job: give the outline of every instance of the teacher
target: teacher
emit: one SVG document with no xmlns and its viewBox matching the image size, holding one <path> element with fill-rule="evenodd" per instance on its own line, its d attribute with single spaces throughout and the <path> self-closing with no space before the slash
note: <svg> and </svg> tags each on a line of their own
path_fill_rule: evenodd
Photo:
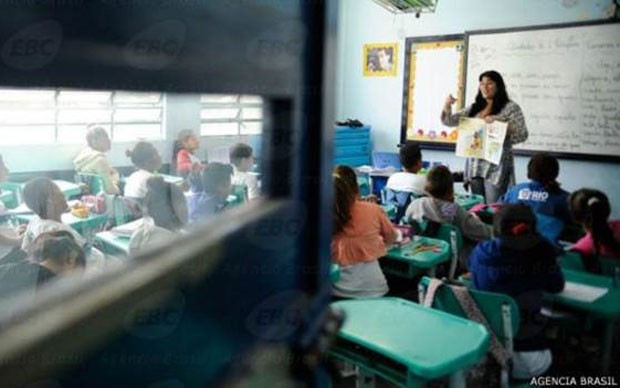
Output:
<svg viewBox="0 0 620 388">
<path fill-rule="evenodd" d="M 511 145 L 523 142 L 528 139 L 528 132 L 521 108 L 514 102 L 509 99 L 504 81 L 501 75 L 495 71 L 486 71 L 479 76 L 479 89 L 474 103 L 458 112 L 452 114 L 452 106 L 456 100 L 452 95 L 447 96 L 441 115 L 441 120 L 444 125 L 453 127 L 457 126 L 461 117 L 472 117 L 483 118 L 488 124 L 496 120 L 508 123 L 506 138 L 503 145 L 503 152 L 499 164 L 494 164 L 482 159 L 470 158 L 466 160 L 464 172 L 464 183 L 472 187 L 472 191 L 482 192 L 486 199 L 487 203 L 496 202 L 499 197 L 504 194 L 509 187 L 515 184 L 514 159 Z M 482 183 L 477 190 L 476 186 L 478 182 Z"/>
</svg>

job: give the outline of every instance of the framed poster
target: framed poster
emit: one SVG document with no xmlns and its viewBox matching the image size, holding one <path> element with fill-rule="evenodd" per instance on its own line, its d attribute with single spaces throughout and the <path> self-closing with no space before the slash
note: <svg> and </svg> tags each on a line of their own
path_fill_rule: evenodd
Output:
<svg viewBox="0 0 620 388">
<path fill-rule="evenodd" d="M 398 51 L 398 43 L 373 43 L 363 45 L 363 75 L 366 77 L 392 77 L 396 76 L 396 72 Z"/>
<path fill-rule="evenodd" d="M 446 36 L 415 38 L 406 39 L 405 58 L 405 71 L 403 89 L 403 104 L 401 124 L 401 142 L 409 141 L 417 141 L 432 148 L 447 148 L 454 149 L 457 137 L 456 128 L 450 128 L 443 125 L 440 120 L 441 109 L 447 96 L 451 94 L 458 99 L 455 109 L 459 109 L 463 106 L 464 94 L 464 62 L 465 54 L 463 34 Z"/>
</svg>

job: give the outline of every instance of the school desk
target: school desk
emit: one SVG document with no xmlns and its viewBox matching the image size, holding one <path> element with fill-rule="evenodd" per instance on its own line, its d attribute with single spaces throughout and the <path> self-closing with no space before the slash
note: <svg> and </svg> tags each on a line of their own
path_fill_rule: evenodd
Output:
<svg viewBox="0 0 620 388">
<path fill-rule="evenodd" d="M 95 245 L 100 247 L 103 253 L 113 255 L 127 256 L 129 249 L 130 236 L 123 236 L 113 233 L 109 231 L 103 231 L 105 232 L 100 232 L 95 235 Z"/>
<path fill-rule="evenodd" d="M 72 197 L 81 195 L 82 191 L 79 185 L 75 184 L 75 183 L 62 180 L 54 180 L 53 182 L 58 186 L 65 196 L 68 199 Z"/>
<path fill-rule="evenodd" d="M 15 203 L 16 201 L 16 197 L 14 192 L 10 191 L 3 190 L 0 194 L 0 201 L 4 204 L 5 208 L 11 208 L 17 205 Z"/>
<path fill-rule="evenodd" d="M 480 195 L 465 193 L 455 193 L 455 202 L 466 210 L 468 210 L 475 206 L 475 205 L 484 203 L 484 197 Z"/>
<path fill-rule="evenodd" d="M 549 295 L 550 300 L 555 304 L 559 305 L 583 312 L 595 319 L 603 321 L 605 327 L 603 340 L 604 340 L 602 373 L 608 373 L 609 372 L 614 326 L 620 317 L 620 285 L 614 285 L 614 279 L 611 277 L 602 276 L 574 270 L 562 269 L 566 282 L 569 282 L 584 285 L 604 288 L 608 291 L 602 296 L 593 301 L 587 301 L 577 300 L 561 293 L 557 294 Z"/>
<path fill-rule="evenodd" d="M 331 264 L 330 271 L 330 279 L 332 283 L 335 283 L 339 281 L 340 277 L 340 268 L 338 264 Z"/>
<path fill-rule="evenodd" d="M 330 353 L 333 357 L 356 365 L 366 373 L 380 376 L 398 386 L 418 386 L 428 381 L 450 376 L 450 386 L 465 387 L 464 372 L 477 363 L 485 356 L 489 346 L 490 336 L 487 330 L 480 324 L 436 310 L 422 307 L 418 304 L 398 298 L 388 297 L 384 298 L 355 299 L 336 302 L 331 304 L 333 308 L 343 310 L 346 317 L 335 344 Z"/>
<path fill-rule="evenodd" d="M 61 219 L 64 224 L 68 225 L 77 231 L 77 232 L 86 237 L 87 234 L 103 227 L 106 223 L 108 219 L 107 214 L 102 214 L 90 213 L 88 218 L 79 218 L 69 212 L 62 214 Z M 14 217 L 21 223 L 27 223 L 36 216 L 32 213 L 28 214 L 18 214 Z"/>
<path fill-rule="evenodd" d="M 390 274 L 401 277 L 411 279 L 417 274 L 423 271 L 428 271 L 430 276 L 434 276 L 436 265 L 450 260 L 450 245 L 445 241 L 432 238 L 416 236 L 414 240 L 408 244 L 390 249 L 387 254 L 380 262 L 383 271 Z"/>
</svg>

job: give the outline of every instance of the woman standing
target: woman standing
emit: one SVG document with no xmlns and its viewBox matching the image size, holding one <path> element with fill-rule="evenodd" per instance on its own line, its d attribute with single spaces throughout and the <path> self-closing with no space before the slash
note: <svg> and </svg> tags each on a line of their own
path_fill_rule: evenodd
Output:
<svg viewBox="0 0 620 388">
<path fill-rule="evenodd" d="M 496 202 L 499 197 L 506 192 L 507 188 L 515 184 L 514 159 L 511 145 L 523 142 L 528 139 L 528 132 L 521 108 L 514 102 L 509 99 L 502 76 L 497 71 L 486 71 L 479 76 L 479 90 L 474 103 L 458 112 L 452 114 L 452 106 L 456 100 L 453 96 L 449 95 L 446 99 L 441 115 L 442 124 L 449 126 L 457 126 L 461 117 L 475 117 L 484 119 L 488 124 L 496 120 L 506 122 L 508 126 L 506 138 L 504 142 L 502 158 L 498 164 L 494 164 L 482 159 L 469 158 L 465 161 L 464 180 L 467 185 L 479 179 L 483 182 L 484 192 L 487 203 Z"/>
</svg>

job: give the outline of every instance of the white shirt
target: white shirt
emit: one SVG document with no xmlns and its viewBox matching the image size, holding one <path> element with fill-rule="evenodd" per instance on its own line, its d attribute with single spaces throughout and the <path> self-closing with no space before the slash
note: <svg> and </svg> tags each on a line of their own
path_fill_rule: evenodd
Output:
<svg viewBox="0 0 620 388">
<path fill-rule="evenodd" d="M 128 197 L 137 198 L 145 198 L 147 191 L 147 180 L 155 175 L 148 171 L 140 169 L 131 174 L 127 179 L 125 183 L 124 196 Z"/>
<path fill-rule="evenodd" d="M 419 194 L 424 194 L 425 192 L 426 177 L 425 176 L 403 171 L 404 172 L 398 172 L 391 175 L 386 184 L 386 188 L 398 191 L 402 191 L 413 192 Z"/>
<path fill-rule="evenodd" d="M 31 220 L 30 220 L 27 226 L 22 243 L 22 250 L 28 251 L 34 240 L 41 234 L 54 231 L 62 230 L 70 232 L 73 236 L 77 244 L 81 246 L 85 246 L 86 240 L 73 229 L 69 226 L 53 220 L 44 220 L 36 216 Z"/>
<path fill-rule="evenodd" d="M 256 175 L 252 173 L 248 172 L 242 172 L 238 170 L 234 166 L 234 171 L 231 183 L 234 185 L 245 185 L 248 190 L 248 196 L 250 200 L 254 199 L 260 196 L 260 191 L 258 185 L 258 180 Z"/>
</svg>

